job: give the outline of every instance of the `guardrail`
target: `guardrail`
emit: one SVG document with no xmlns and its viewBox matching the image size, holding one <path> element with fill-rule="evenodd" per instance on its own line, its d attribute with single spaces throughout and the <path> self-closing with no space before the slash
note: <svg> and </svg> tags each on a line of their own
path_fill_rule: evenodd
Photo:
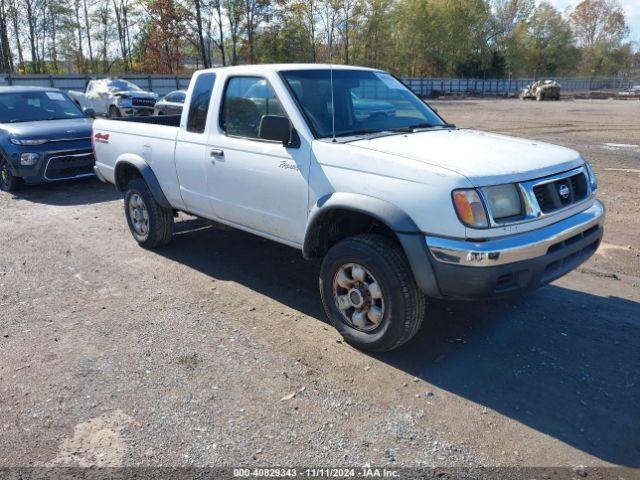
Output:
<svg viewBox="0 0 640 480">
<path fill-rule="evenodd" d="M 429 97 L 436 95 L 503 96 L 512 96 L 517 94 L 526 86 L 533 82 L 533 78 L 503 79 L 459 78 L 403 78 L 402 81 L 420 96 Z M 98 75 L 80 75 L 76 74 L 60 75 L 32 74 L 34 75 L 0 75 L 0 85 L 25 85 L 51 87 L 59 88 L 63 90 L 84 90 L 89 80 L 102 77 Z M 621 78 L 600 78 L 551 77 L 562 85 L 562 93 L 573 92 L 586 92 L 600 90 L 611 90 L 618 91 L 627 89 L 634 84 L 629 79 Z M 140 75 L 126 74 L 118 77 L 132 82 L 143 89 L 163 95 L 177 89 L 187 89 L 191 76 L 187 75 L 172 76 L 166 75 Z"/>
</svg>

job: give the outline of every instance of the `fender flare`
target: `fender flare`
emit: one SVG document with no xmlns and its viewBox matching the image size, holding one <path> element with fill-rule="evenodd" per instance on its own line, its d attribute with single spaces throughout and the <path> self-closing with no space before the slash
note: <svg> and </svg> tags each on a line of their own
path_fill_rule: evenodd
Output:
<svg viewBox="0 0 640 480">
<path fill-rule="evenodd" d="M 122 184 L 120 177 L 120 173 L 123 168 L 132 167 L 138 171 L 149 188 L 154 198 L 162 207 L 171 209 L 173 208 L 167 199 L 154 172 L 145 160 L 137 156 L 126 155 L 121 157 L 116 161 L 116 165 L 114 171 L 114 177 L 116 189 L 121 192 L 125 192 L 126 185 Z"/>
<path fill-rule="evenodd" d="M 352 193 L 334 192 L 320 198 L 311 209 L 305 234 L 303 252 L 306 256 L 311 250 L 313 240 L 323 216 L 329 212 L 336 209 L 348 210 L 368 215 L 384 224 L 395 232 L 412 233 L 417 233 L 421 231 L 412 219 L 405 212 L 395 205 L 389 202 L 373 197 L 361 194 Z"/>
<path fill-rule="evenodd" d="M 303 245 L 303 254 L 306 259 L 311 258 L 315 240 L 314 236 L 318 235 L 322 225 L 322 219 L 325 214 L 333 210 L 348 210 L 368 215 L 374 218 L 388 227 L 394 232 L 404 251 L 409 263 L 418 287 L 427 295 L 434 297 L 441 296 L 423 233 L 409 215 L 397 206 L 389 202 L 362 194 L 336 192 L 323 197 L 311 208 Z"/>
</svg>

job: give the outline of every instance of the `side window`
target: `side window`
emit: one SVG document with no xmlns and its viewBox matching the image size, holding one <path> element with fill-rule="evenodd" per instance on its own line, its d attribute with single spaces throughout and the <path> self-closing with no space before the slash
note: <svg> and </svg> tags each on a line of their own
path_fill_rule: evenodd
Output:
<svg viewBox="0 0 640 480">
<path fill-rule="evenodd" d="M 232 77 L 228 82 L 225 90 L 221 115 L 221 128 L 229 135 L 250 138 L 258 138 L 258 131 L 261 118 L 265 115 L 271 115 L 286 116 L 280 103 L 266 79 L 259 77 Z"/>
<path fill-rule="evenodd" d="M 195 83 L 190 101 L 187 122 L 187 131 L 197 133 L 203 133 L 205 128 L 206 120 L 213 87 L 215 80 L 215 74 L 209 73 L 199 75 Z"/>
</svg>

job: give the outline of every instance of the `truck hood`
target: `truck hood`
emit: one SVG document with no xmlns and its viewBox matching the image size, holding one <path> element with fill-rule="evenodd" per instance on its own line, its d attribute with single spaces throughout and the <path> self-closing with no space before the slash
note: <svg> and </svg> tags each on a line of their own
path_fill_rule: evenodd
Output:
<svg viewBox="0 0 640 480">
<path fill-rule="evenodd" d="M 7 132 L 10 137 L 22 139 L 45 139 L 49 141 L 61 141 L 82 138 L 89 138 L 90 136 L 93 120 L 85 117 L 73 119 L 33 121 L 31 122 L 19 122 L 0 125 L 1 129 Z"/>
<path fill-rule="evenodd" d="M 386 136 L 355 141 L 348 144 L 356 147 L 385 153 L 415 160 L 438 166 L 458 173 L 467 177 L 476 187 L 529 180 L 550 175 L 580 166 L 584 162 L 578 152 L 567 148 L 541 142 L 465 129 L 437 129 L 407 134 Z"/>
</svg>

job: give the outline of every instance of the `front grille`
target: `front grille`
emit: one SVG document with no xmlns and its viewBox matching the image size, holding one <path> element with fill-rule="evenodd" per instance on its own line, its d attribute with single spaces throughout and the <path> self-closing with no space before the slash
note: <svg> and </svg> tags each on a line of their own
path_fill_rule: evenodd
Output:
<svg viewBox="0 0 640 480">
<path fill-rule="evenodd" d="M 535 186 L 533 190 L 541 211 L 547 213 L 564 208 L 585 199 L 588 194 L 588 189 L 587 180 L 585 174 L 581 172 L 572 176 Z"/>
<path fill-rule="evenodd" d="M 154 107 L 155 103 L 156 103 L 155 99 L 151 98 L 135 98 L 135 96 L 132 100 L 132 105 L 135 107 Z"/>
<path fill-rule="evenodd" d="M 93 174 L 93 168 L 95 164 L 94 157 L 92 152 L 84 152 L 80 153 L 67 153 L 54 155 L 49 157 L 44 177 L 48 180 L 58 180 L 74 178 Z"/>
</svg>

